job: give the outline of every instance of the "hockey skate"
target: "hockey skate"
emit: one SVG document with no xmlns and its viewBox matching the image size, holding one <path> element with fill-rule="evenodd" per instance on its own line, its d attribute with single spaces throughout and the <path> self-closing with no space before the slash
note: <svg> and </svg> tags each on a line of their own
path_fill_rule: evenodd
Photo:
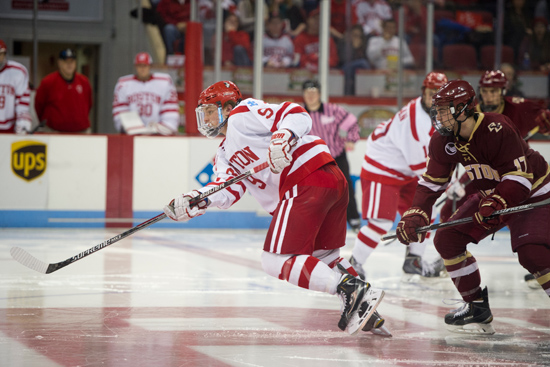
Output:
<svg viewBox="0 0 550 367">
<path fill-rule="evenodd" d="M 461 308 L 454 310 L 445 316 L 445 322 L 449 331 L 466 334 L 491 335 L 496 333 L 491 324 L 493 317 L 489 306 L 487 286 L 482 291 L 482 300 L 478 300 L 464 304 Z"/>
<path fill-rule="evenodd" d="M 407 249 L 405 259 L 402 267 L 404 274 L 401 281 L 408 282 L 416 282 L 420 280 L 444 278 L 448 276 L 442 257 L 433 262 L 423 261 L 420 256 L 410 254 L 408 247 Z"/>
<path fill-rule="evenodd" d="M 391 337 L 392 335 L 388 329 L 384 326 L 385 320 L 378 312 L 379 311 L 374 311 L 373 315 L 370 317 L 365 325 L 362 329 L 363 331 L 372 333 L 379 336 Z"/>
<path fill-rule="evenodd" d="M 525 282 L 530 289 L 540 289 L 541 287 L 539 283 L 537 281 L 534 275 L 530 273 L 527 273 L 524 278 Z"/>
<path fill-rule="evenodd" d="M 338 327 L 352 335 L 363 328 L 378 306 L 384 295 L 384 291 L 378 289 L 374 289 L 370 284 L 349 274 L 344 274 L 341 279 L 337 287 L 337 294 L 340 298 L 342 302 L 342 312 Z"/>
<path fill-rule="evenodd" d="M 348 260 L 361 279 L 365 281 L 366 279 L 366 273 L 363 268 L 362 264 L 357 261 L 354 256 L 350 256 L 352 257 Z"/>
</svg>

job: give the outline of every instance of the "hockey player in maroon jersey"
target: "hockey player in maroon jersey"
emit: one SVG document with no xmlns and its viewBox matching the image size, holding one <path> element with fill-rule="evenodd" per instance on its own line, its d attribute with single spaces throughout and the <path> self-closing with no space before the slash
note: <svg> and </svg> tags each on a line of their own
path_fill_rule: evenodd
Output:
<svg viewBox="0 0 550 367">
<path fill-rule="evenodd" d="M 442 87 L 433 97 L 432 122 L 437 132 L 431 139 L 426 173 L 420 179 L 411 208 L 405 212 L 397 227 L 396 235 L 403 244 L 424 240 L 424 233 L 417 233 L 416 228 L 429 225 L 432 206 L 439 196 L 444 193 L 458 164 L 464 167 L 477 193 L 467 198 L 452 216 L 452 220 L 473 216 L 473 222 L 438 229 L 434 239 L 435 247 L 444 260 L 446 268 L 455 286 L 465 302 L 464 306 L 446 315 L 445 322 L 449 330 L 468 333 L 491 334 L 495 332 L 490 324 L 493 318 L 489 305 L 487 288 L 481 288 L 481 278 L 476 260 L 467 249 L 468 243 L 475 243 L 506 226 L 510 228 L 512 251 L 517 253 L 520 264 L 533 274 L 546 293 L 550 296 L 550 225 L 550 206 L 542 206 L 528 211 L 490 219 L 486 219 L 495 211 L 523 204 L 541 201 L 550 197 L 550 168 L 542 156 L 527 145 L 510 119 L 502 114 L 475 112 L 475 91 L 467 81 L 453 80 Z"/>
<path fill-rule="evenodd" d="M 216 155 L 214 168 L 216 179 L 205 187 L 177 197 L 163 210 L 172 220 L 185 221 L 205 213 L 209 206 L 226 209 L 234 204 L 248 191 L 273 217 L 266 238 L 262 255 L 262 267 L 267 274 L 303 288 L 338 295 L 342 301 L 342 315 L 338 326 L 352 335 L 359 330 L 367 331 L 381 329 L 383 320 L 375 311 L 385 292 L 361 280 L 349 262 L 340 256 L 340 248 L 345 246 L 348 191 L 346 179 L 336 164 L 323 140 L 307 133 L 312 129 L 312 119 L 304 108 L 294 103 L 271 104 L 255 99 L 243 99 L 240 91 L 234 83 L 227 81 L 219 81 L 201 92 L 196 112 L 199 132 L 208 137 L 226 136 L 221 142 Z M 270 169 L 258 172 L 244 181 L 217 192 L 193 207 L 189 205 L 190 199 L 231 178 L 258 165 L 267 158 Z"/>
<path fill-rule="evenodd" d="M 504 73 L 498 69 L 494 71 L 487 71 L 480 77 L 479 86 L 480 102 L 476 107 L 476 112 L 490 112 L 503 114 L 509 118 L 518 128 L 522 137 L 527 140 L 537 132 L 547 135 L 550 134 L 550 111 L 546 110 L 543 105 L 520 97 L 505 97 L 506 91 L 508 87 L 508 81 Z M 442 222 L 446 222 L 452 214 L 455 209 L 465 202 L 468 196 L 475 193 L 476 189 L 472 186 L 467 184 L 470 180 L 465 173 L 460 179 L 452 183 L 447 191 L 448 200 L 445 203 L 440 212 L 440 218 Z M 532 274 L 527 274 L 524 279 L 531 288 L 539 288 L 538 284 L 535 280 Z"/>
</svg>

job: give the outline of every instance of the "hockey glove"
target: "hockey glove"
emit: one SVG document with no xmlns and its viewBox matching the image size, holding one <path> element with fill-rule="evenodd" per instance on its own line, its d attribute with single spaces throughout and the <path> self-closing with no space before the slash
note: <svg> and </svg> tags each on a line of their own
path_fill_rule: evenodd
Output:
<svg viewBox="0 0 550 367">
<path fill-rule="evenodd" d="M 172 200 L 169 205 L 164 207 L 164 213 L 173 220 L 178 221 L 187 221 L 198 216 L 203 215 L 206 211 L 209 202 L 208 199 L 205 199 L 194 206 L 190 207 L 189 203 L 191 199 L 201 194 L 198 190 L 194 190 L 186 194 L 181 195 Z"/>
<path fill-rule="evenodd" d="M 479 211 L 474 214 L 474 222 L 486 230 L 489 230 L 497 226 L 501 223 L 500 217 L 489 219 L 485 218 L 492 215 L 496 211 L 508 208 L 505 200 L 501 196 L 494 194 L 492 194 L 482 199 L 479 203 Z"/>
<path fill-rule="evenodd" d="M 466 193 L 465 189 L 465 185 L 458 180 L 455 180 L 454 182 L 450 184 L 446 191 L 446 194 L 449 199 L 454 200 L 458 200 L 462 199 L 465 195 Z"/>
<path fill-rule="evenodd" d="M 400 221 L 397 226 L 396 233 L 398 240 L 402 243 L 406 245 L 410 243 L 419 242 L 423 242 L 423 241 L 427 233 L 417 233 L 416 229 L 420 227 L 429 225 L 430 221 L 430 218 L 427 213 L 418 207 L 410 207 L 403 215 Z"/>
<path fill-rule="evenodd" d="M 281 172 L 292 163 L 292 156 L 290 153 L 291 149 L 297 144 L 297 140 L 292 132 L 286 129 L 282 129 L 273 133 L 268 151 L 268 163 L 272 172 L 277 174 Z"/>
<path fill-rule="evenodd" d="M 28 133 L 32 130 L 31 127 L 31 121 L 24 119 L 17 119 L 15 125 L 15 133 L 17 134 L 21 134 L 23 135 Z"/>
<path fill-rule="evenodd" d="M 540 115 L 535 118 L 536 123 L 539 128 L 538 132 L 542 134 L 547 136 L 550 135 L 550 110 L 544 110 Z"/>
</svg>

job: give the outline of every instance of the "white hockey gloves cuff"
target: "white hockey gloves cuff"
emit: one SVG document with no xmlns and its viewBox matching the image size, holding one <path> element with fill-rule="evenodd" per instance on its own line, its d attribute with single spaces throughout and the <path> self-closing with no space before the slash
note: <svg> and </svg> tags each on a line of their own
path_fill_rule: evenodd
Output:
<svg viewBox="0 0 550 367">
<path fill-rule="evenodd" d="M 290 153 L 291 149 L 297 144 L 297 140 L 293 133 L 286 129 L 282 129 L 273 133 L 268 151 L 268 163 L 272 172 L 277 174 L 281 172 L 292 163 L 292 156 Z"/>
<path fill-rule="evenodd" d="M 190 208 L 189 202 L 191 199 L 201 194 L 198 190 L 194 190 L 186 194 L 181 195 L 172 200 L 169 205 L 164 207 L 164 212 L 167 216 L 173 220 L 178 221 L 187 221 L 192 218 L 205 214 L 208 204 L 208 199 L 205 199 L 197 204 L 196 206 Z"/>
<path fill-rule="evenodd" d="M 26 134 L 30 132 L 31 132 L 31 121 L 24 119 L 17 119 L 15 125 L 15 133 L 18 134 Z"/>
<path fill-rule="evenodd" d="M 458 200 L 462 199 L 465 195 L 466 194 L 465 189 L 465 187 L 463 183 L 459 182 L 459 180 L 456 180 L 450 184 L 446 191 L 446 194 L 449 199 L 454 200 Z"/>
</svg>

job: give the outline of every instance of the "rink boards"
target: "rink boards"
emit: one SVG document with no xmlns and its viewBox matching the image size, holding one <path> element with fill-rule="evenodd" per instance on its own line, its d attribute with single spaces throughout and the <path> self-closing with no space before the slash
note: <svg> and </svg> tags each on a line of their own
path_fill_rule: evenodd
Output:
<svg viewBox="0 0 550 367">
<path fill-rule="evenodd" d="M 118 135 L 51 135 L 42 134 L 30 136 L 0 135 L 0 227 L 108 227 L 135 225 L 160 213 L 164 205 L 175 196 L 206 184 L 212 176 L 212 162 L 221 139 L 208 139 L 200 137 L 137 137 Z M 156 227 L 213 228 L 266 228 L 271 218 L 248 193 L 238 203 L 228 210 L 209 209 L 209 215 L 197 218 L 187 223 L 176 223 L 166 220 L 155 225 Z M 361 190 L 358 178 L 367 140 L 360 140 L 348 155 L 352 177 L 355 181 L 356 199 L 361 203 Z M 532 142 L 532 146 L 550 160 L 550 144 L 546 142 Z"/>
</svg>

